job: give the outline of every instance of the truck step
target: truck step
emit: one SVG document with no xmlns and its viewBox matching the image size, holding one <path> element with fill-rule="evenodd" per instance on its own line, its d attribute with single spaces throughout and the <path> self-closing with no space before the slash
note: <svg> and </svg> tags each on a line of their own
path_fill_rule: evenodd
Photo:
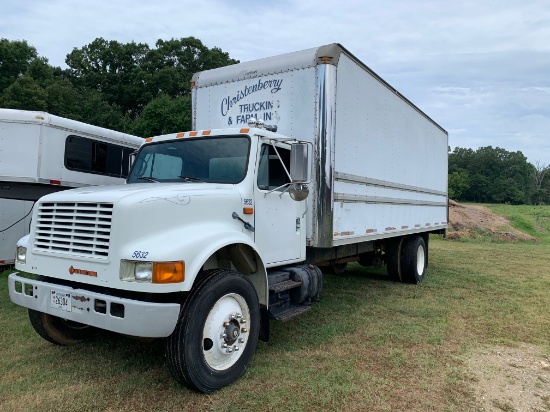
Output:
<svg viewBox="0 0 550 412">
<path fill-rule="evenodd" d="M 295 288 L 300 287 L 302 283 L 301 281 L 286 280 L 281 282 L 270 285 L 269 286 L 269 290 L 275 293 L 281 292 L 287 290 Z"/>
<path fill-rule="evenodd" d="M 293 306 L 285 310 L 274 315 L 273 316 L 275 319 L 280 321 L 285 322 L 297 316 L 306 312 L 311 309 L 311 306 Z"/>
</svg>

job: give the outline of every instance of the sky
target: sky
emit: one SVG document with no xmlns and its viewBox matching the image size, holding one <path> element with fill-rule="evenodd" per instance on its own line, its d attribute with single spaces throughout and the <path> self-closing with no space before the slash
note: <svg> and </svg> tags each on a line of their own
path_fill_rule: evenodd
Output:
<svg viewBox="0 0 550 412">
<path fill-rule="evenodd" d="M 143 3 L 135 0 L 95 0 L 91 2 L 72 0 L 3 0 L 0 9 L 0 38 L 26 41 L 37 49 L 39 55 L 48 59 L 51 65 L 65 67 L 65 56 L 75 48 L 81 48 L 99 37 L 124 43 L 133 42 L 146 43 L 153 47 L 157 40 L 195 36 L 209 48 L 218 47 L 235 59 L 247 61 L 334 43 L 341 44 L 449 132 L 449 146 L 475 149 L 485 146 L 501 147 L 509 151 L 521 151 L 532 164 L 550 165 L 550 2 L 546 0 L 467 0 L 455 1 L 433 0 L 210 0 L 188 1 L 158 0 Z"/>
</svg>

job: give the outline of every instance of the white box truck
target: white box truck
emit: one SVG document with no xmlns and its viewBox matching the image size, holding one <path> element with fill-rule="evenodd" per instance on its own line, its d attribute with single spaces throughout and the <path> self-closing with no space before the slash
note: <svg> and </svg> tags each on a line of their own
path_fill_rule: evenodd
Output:
<svg viewBox="0 0 550 412">
<path fill-rule="evenodd" d="M 30 213 L 35 201 L 46 194 L 77 187 L 93 185 L 110 185 L 123 183 L 128 174 L 130 154 L 138 149 L 143 142 L 142 138 L 118 132 L 41 112 L 6 109 L 0 109 L 0 266 L 14 263 L 16 242 L 28 233 L 31 219 Z"/>
<path fill-rule="evenodd" d="M 323 281 L 319 265 L 340 273 L 351 260 L 366 265 L 386 264 L 391 280 L 417 283 L 423 279 L 427 264 L 428 234 L 445 232 L 447 217 L 447 132 L 337 43 L 321 47 L 198 73 L 193 78 L 193 131 L 148 138 L 137 155 L 125 187 L 84 188 L 52 194 L 40 199 L 34 211 L 30 237 L 18 243 L 16 269 L 40 276 L 35 281 L 14 273 L 8 278 L 11 301 L 28 308 L 30 320 L 37 333 L 54 344 L 69 344 L 88 338 L 99 328 L 137 337 L 166 338 L 166 358 L 171 373 L 180 382 L 197 391 L 212 392 L 233 382 L 242 374 L 253 355 L 258 341 L 269 339 L 269 319 L 287 320 L 306 311 L 319 297 Z"/>
</svg>

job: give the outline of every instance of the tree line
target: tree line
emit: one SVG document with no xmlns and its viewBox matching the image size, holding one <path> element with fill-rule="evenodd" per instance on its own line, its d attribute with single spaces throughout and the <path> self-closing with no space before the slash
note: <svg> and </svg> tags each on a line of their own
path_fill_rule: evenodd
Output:
<svg viewBox="0 0 550 412">
<path fill-rule="evenodd" d="M 51 66 L 46 58 L 37 55 L 37 49 L 23 40 L 12 41 L 0 38 L 0 107 L 28 110 L 44 111 L 56 115 L 115 130 L 122 131 L 144 137 L 191 129 L 190 79 L 195 72 L 238 63 L 218 47 L 209 48 L 193 36 L 181 39 L 158 40 L 154 48 L 142 43 L 122 43 L 98 38 L 82 48 L 74 48 L 66 57 L 67 69 Z"/>
<path fill-rule="evenodd" d="M 487 146 L 476 150 L 457 147 L 449 154 L 449 174 L 448 179 L 449 197 L 453 199 L 476 202 L 522 204 L 548 204 L 550 200 L 550 167 L 538 162 L 534 165 L 528 162 L 526 157 L 519 151 L 513 153 L 498 147 Z"/>
<path fill-rule="evenodd" d="M 122 43 L 98 38 L 82 48 L 74 48 L 66 57 L 67 69 L 51 66 L 46 58 L 39 56 L 36 49 L 23 40 L 0 39 L 0 107 L 41 111 L 99 126 L 144 137 L 189 130 L 191 126 L 191 112 L 190 81 L 193 73 L 237 63 L 229 54 L 216 47 L 210 49 L 194 36 L 180 39 L 158 40 L 154 47 L 141 43 Z M 478 202 L 524 204 L 550 203 L 550 168 L 543 164 L 531 164 L 521 152 L 509 152 L 504 149 L 488 146 L 475 150 L 458 147 L 449 152 L 449 197 L 458 200 Z"/>
</svg>

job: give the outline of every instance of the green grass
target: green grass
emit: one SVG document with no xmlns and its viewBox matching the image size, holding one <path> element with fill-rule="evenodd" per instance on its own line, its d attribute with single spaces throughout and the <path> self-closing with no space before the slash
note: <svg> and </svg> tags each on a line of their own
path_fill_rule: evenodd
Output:
<svg viewBox="0 0 550 412">
<path fill-rule="evenodd" d="M 517 346 L 524 342 L 535 345 L 546 355 L 550 355 L 550 292 L 549 236 L 537 230 L 537 242 L 502 243 L 473 240 L 466 242 L 448 241 L 435 237 L 430 240 L 430 265 L 423 285 L 410 285 L 388 282 L 383 268 L 375 269 L 352 265 L 343 276 L 325 275 L 322 299 L 310 312 L 287 323 L 272 322 L 271 342 L 259 344 L 255 357 L 243 377 L 231 386 L 211 395 L 201 395 L 184 389 L 172 379 L 165 365 L 163 341 L 146 343 L 107 333 L 90 342 L 70 347 L 57 347 L 39 338 L 29 325 L 26 310 L 10 303 L 7 290 L 7 271 L 0 273 L 0 411 L 76 411 L 97 410 L 120 411 L 172 410 L 207 411 L 303 411 L 330 410 L 371 411 L 454 411 L 475 410 L 474 383 L 466 370 L 464 359 L 483 344 Z M 522 217 L 536 229 L 534 211 L 514 206 L 496 206 L 500 210 Z"/>
<path fill-rule="evenodd" d="M 550 205 L 532 206 L 534 205 L 485 205 L 491 210 L 496 213 L 508 217 L 511 225 L 517 229 L 529 234 L 537 239 L 550 242 Z"/>
</svg>

